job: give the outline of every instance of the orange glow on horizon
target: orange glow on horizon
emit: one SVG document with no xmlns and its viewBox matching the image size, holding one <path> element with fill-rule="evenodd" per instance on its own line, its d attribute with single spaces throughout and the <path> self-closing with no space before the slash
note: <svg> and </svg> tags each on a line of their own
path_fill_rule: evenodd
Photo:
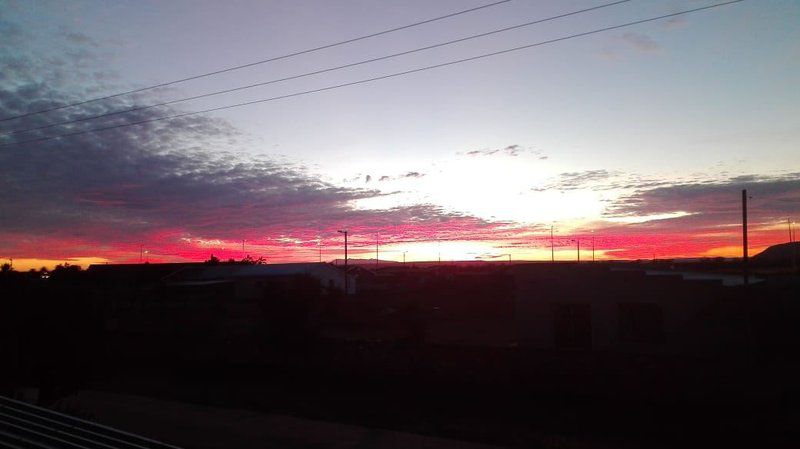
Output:
<svg viewBox="0 0 800 449">
<path fill-rule="evenodd" d="M 67 263 L 85 268 L 92 264 L 125 263 L 203 262 L 213 255 L 222 261 L 239 260 L 248 255 L 254 259 L 262 258 L 268 263 L 333 261 L 344 257 L 344 241 L 332 233 L 299 229 L 296 235 L 279 235 L 272 237 L 256 237 L 248 235 L 243 249 L 242 242 L 209 236 L 188 238 L 184 232 L 164 231 L 142 238 L 142 242 L 97 246 L 92 241 L 50 239 L 36 241 L 36 251 L 29 250 L 17 257 L 11 252 L 0 255 L 0 262 L 6 262 L 12 256 L 14 268 L 20 272 L 43 267 L 51 269 L 57 265 Z M 479 225 L 454 226 L 447 223 L 445 230 L 410 225 L 396 225 L 394 234 L 380 234 L 379 259 L 389 261 L 402 262 L 404 254 L 406 262 L 423 261 L 509 261 L 535 261 L 551 261 L 551 245 L 549 229 L 517 227 L 484 228 Z M 578 257 L 576 240 L 580 240 L 580 261 L 592 261 L 592 242 L 594 238 L 595 260 L 622 260 L 715 257 L 741 257 L 740 237 L 737 232 L 711 232 L 706 228 L 695 233 L 663 232 L 626 226 L 604 228 L 597 226 L 597 232 L 580 232 L 576 229 L 556 233 L 553 240 L 554 258 L 558 261 L 575 261 Z M 349 255 L 352 259 L 375 259 L 375 228 L 351 229 Z M 780 228 L 766 229 L 759 227 L 750 232 L 750 255 L 754 256 L 769 246 L 787 241 L 785 234 Z M 449 234 L 450 238 L 430 239 L 438 234 Z M 80 248 L 80 255 L 71 255 L 71 248 Z M 464 238 L 451 238 L 462 233 Z"/>
</svg>

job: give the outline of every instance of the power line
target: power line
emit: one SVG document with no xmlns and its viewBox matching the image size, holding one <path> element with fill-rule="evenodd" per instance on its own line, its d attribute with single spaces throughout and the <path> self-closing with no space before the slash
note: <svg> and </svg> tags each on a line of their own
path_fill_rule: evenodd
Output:
<svg viewBox="0 0 800 449">
<path fill-rule="evenodd" d="M 68 120 L 30 128 L 16 130 L 0 131 L 0 134 L 10 135 L 51 128 L 58 126 L 82 122 L 125 113 L 138 111 L 224 94 L 306 77 L 380 61 L 450 45 L 509 31 L 579 14 L 613 6 L 631 1 L 632 0 L 619 0 L 613 2 L 532 21 L 465 37 L 401 52 L 338 66 L 313 71 L 291 76 L 242 86 L 163 102 L 145 106 L 139 106 L 76 119 Z"/>
<path fill-rule="evenodd" d="M 63 109 L 103 100 L 173 85 L 185 82 L 263 64 L 323 50 L 395 32 L 477 11 L 510 2 L 512 0 L 502 0 L 488 4 L 460 11 L 398 27 L 358 37 L 274 57 L 192 76 L 135 89 L 55 107 L 30 112 L 0 119 L 0 122 L 21 118 L 29 116 Z"/>
<path fill-rule="evenodd" d="M 498 51 L 432 65 L 376 77 L 283 95 L 202 110 L 182 113 L 115 125 L 61 134 L 52 136 L 1 144 L 0 147 L 45 141 L 60 138 L 132 126 L 212 112 L 306 95 L 397 77 L 495 56 L 576 38 L 673 17 L 742 2 L 743 0 L 732 0 L 730 1 L 640 20 L 566 36 Z"/>
</svg>

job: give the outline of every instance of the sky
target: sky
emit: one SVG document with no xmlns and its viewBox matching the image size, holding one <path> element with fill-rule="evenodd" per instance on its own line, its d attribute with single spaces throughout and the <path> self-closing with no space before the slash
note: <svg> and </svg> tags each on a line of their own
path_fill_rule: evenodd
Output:
<svg viewBox="0 0 800 449">
<path fill-rule="evenodd" d="M 388 260 L 550 260 L 575 260 L 579 241 L 583 258 L 619 259 L 736 256 L 741 254 L 741 189 L 749 190 L 750 253 L 789 239 L 787 220 L 800 221 L 800 2 L 750 0 L 415 73 L 251 105 L 157 121 L 161 117 L 320 89 L 513 48 L 714 4 L 704 0 L 633 0 L 459 43 L 230 93 L 36 130 L 18 131 L 332 68 L 612 3 L 608 1 L 512 1 L 339 46 L 164 87 L 0 122 L 0 212 L 0 259 L 12 259 L 19 269 L 60 264 L 163 262 L 254 256 L 273 262 L 332 260 L 343 256 L 342 229 L 349 229 L 351 257 L 378 257 Z M 489 4 L 497 0 L 311 1 L 0 1 L 0 119 L 176 80 L 347 40 Z M 114 129 L 51 137 L 117 125 Z"/>
</svg>

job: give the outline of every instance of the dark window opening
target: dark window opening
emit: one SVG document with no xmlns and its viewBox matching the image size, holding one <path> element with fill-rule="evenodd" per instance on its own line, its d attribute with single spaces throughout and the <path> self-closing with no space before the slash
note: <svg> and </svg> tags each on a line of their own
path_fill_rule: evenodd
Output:
<svg viewBox="0 0 800 449">
<path fill-rule="evenodd" d="M 620 340 L 624 342 L 647 343 L 662 343 L 664 338 L 663 327 L 663 311 L 661 306 L 657 304 L 641 303 L 628 303 L 619 305 L 619 324 Z"/>
<path fill-rule="evenodd" d="M 556 304 L 554 312 L 554 328 L 555 346 L 562 348 L 572 348 L 587 349 L 591 348 L 591 308 L 589 304 Z"/>
</svg>

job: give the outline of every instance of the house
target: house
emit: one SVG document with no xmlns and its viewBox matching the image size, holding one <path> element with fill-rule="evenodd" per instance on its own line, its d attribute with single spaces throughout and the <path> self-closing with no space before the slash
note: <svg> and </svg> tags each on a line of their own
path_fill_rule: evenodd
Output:
<svg viewBox="0 0 800 449">
<path fill-rule="evenodd" d="M 513 270 L 515 289 L 515 318 L 519 344 L 524 347 L 553 350 L 607 351 L 646 354 L 706 355 L 739 350 L 748 344 L 747 317 L 741 312 L 742 288 L 725 287 L 722 279 L 692 279 L 681 274 L 649 273 L 645 270 L 618 270 L 607 264 L 574 264 L 559 263 L 517 265 Z"/>
<path fill-rule="evenodd" d="M 108 336 L 107 343 L 110 352 L 133 358 L 155 357 L 168 360 L 177 357 L 196 360 L 209 360 L 222 357 L 231 360 L 251 359 L 267 345 L 281 341 L 299 341 L 316 334 L 322 312 L 342 296 L 345 284 L 343 270 L 327 264 L 307 263 L 259 265 L 231 264 L 154 264 L 93 266 L 89 270 L 92 292 L 98 303 L 103 305 L 103 326 Z M 347 285 L 352 294 L 356 290 L 356 279 L 350 275 Z"/>
<path fill-rule="evenodd" d="M 331 292 L 335 290 L 344 291 L 346 283 L 350 295 L 356 294 L 356 276 L 350 275 L 345 283 L 344 270 L 326 263 L 288 263 L 286 264 L 270 264 L 248 265 L 229 264 L 211 265 L 196 265 L 183 268 L 167 276 L 162 280 L 169 285 L 188 285 L 200 283 L 219 282 L 234 282 L 237 286 L 236 294 L 243 297 L 251 297 L 258 292 L 254 291 L 259 285 L 259 279 L 290 276 L 305 275 L 318 280 L 322 289 Z"/>
</svg>

